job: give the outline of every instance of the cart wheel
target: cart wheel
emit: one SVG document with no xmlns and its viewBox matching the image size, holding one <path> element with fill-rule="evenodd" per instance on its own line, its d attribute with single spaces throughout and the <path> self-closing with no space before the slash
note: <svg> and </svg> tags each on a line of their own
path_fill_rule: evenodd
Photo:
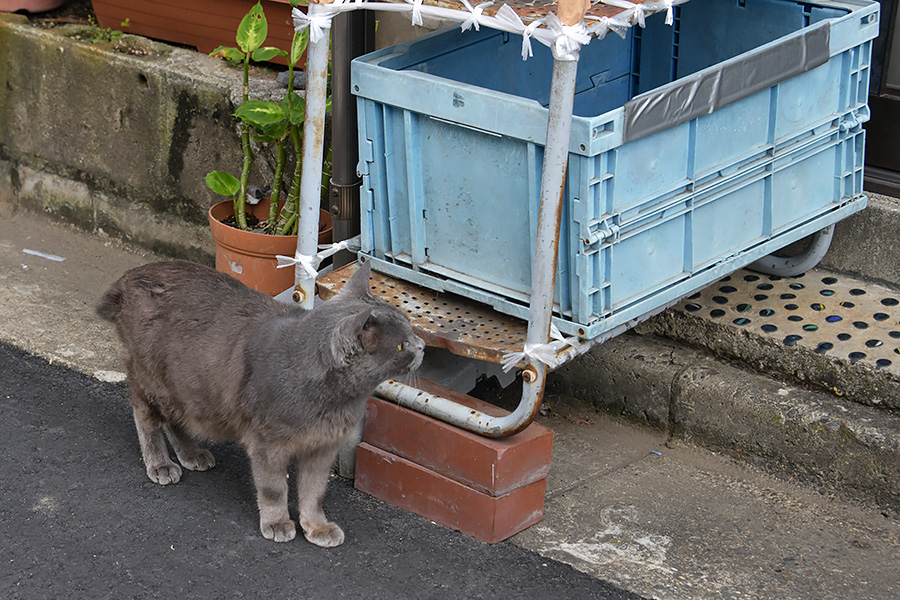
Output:
<svg viewBox="0 0 900 600">
<path fill-rule="evenodd" d="M 747 268 L 765 274 L 786 277 L 790 277 L 802 274 L 816 266 L 822 259 L 828 250 L 833 237 L 834 224 L 808 237 L 809 243 L 806 249 L 801 253 L 791 256 L 781 257 L 770 254 L 750 264 Z"/>
</svg>

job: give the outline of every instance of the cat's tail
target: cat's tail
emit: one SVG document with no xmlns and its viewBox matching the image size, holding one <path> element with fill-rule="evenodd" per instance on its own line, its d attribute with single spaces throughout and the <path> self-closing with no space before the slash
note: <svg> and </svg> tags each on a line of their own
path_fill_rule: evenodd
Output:
<svg viewBox="0 0 900 600">
<path fill-rule="evenodd" d="M 115 322 L 117 321 L 124 297 L 120 284 L 116 282 L 104 293 L 97 303 L 95 309 L 97 314 L 102 318 L 108 321 Z"/>
</svg>

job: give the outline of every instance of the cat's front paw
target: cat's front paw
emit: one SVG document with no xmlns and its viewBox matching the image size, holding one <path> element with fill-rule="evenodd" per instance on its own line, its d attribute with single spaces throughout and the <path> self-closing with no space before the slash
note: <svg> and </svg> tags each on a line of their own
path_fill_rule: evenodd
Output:
<svg viewBox="0 0 900 600">
<path fill-rule="evenodd" d="M 304 528 L 304 535 L 309 542 L 321 547 L 334 547 L 340 545 L 344 542 L 344 533 L 340 527 L 334 523 L 329 522 L 322 525 L 310 525 Z"/>
<path fill-rule="evenodd" d="M 186 457 L 182 460 L 180 457 L 180 461 L 185 468 L 196 471 L 205 471 L 215 466 L 216 462 L 214 457 L 210 451 L 204 449 L 200 449 L 192 456 Z"/>
<path fill-rule="evenodd" d="M 162 485 L 174 484 L 180 481 L 182 471 L 180 467 L 173 463 L 165 463 L 165 464 L 147 467 L 147 476 L 155 483 Z"/>
<path fill-rule="evenodd" d="M 261 532 L 265 538 L 277 542 L 287 542 L 295 538 L 296 534 L 296 524 L 291 520 L 285 520 L 266 523 L 261 523 Z"/>
</svg>

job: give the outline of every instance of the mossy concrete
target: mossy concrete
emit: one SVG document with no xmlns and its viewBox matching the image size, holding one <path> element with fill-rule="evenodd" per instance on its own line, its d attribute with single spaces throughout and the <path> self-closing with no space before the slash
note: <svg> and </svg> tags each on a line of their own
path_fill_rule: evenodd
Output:
<svg viewBox="0 0 900 600">
<path fill-rule="evenodd" d="M 209 262 L 213 249 L 206 223 L 208 207 L 221 199 L 206 188 L 205 175 L 215 169 L 238 172 L 242 161 L 239 132 L 233 114 L 242 94 L 241 72 L 219 59 L 129 35 L 114 44 L 88 44 L 72 37 L 82 28 L 70 26 L 47 30 L 31 26 L 23 16 L 0 14 L 0 90 L 0 158 L 3 162 L 0 195 L 5 201 L 36 211 L 42 211 L 87 230 L 117 238 L 166 254 Z M 251 86 L 258 100 L 281 96 L 283 90 L 275 83 L 273 72 L 255 68 Z M 255 181 L 270 181 L 272 158 L 263 152 L 255 162 Z"/>
</svg>

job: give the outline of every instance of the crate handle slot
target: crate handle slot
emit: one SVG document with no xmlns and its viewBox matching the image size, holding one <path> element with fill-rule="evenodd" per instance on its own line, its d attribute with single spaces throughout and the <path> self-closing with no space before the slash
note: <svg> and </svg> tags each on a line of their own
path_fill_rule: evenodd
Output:
<svg viewBox="0 0 900 600">
<path fill-rule="evenodd" d="M 501 138 L 504 136 L 495 132 L 479 128 L 435 116 L 428 116 L 432 120 L 452 125 L 494 137 Z"/>
</svg>

